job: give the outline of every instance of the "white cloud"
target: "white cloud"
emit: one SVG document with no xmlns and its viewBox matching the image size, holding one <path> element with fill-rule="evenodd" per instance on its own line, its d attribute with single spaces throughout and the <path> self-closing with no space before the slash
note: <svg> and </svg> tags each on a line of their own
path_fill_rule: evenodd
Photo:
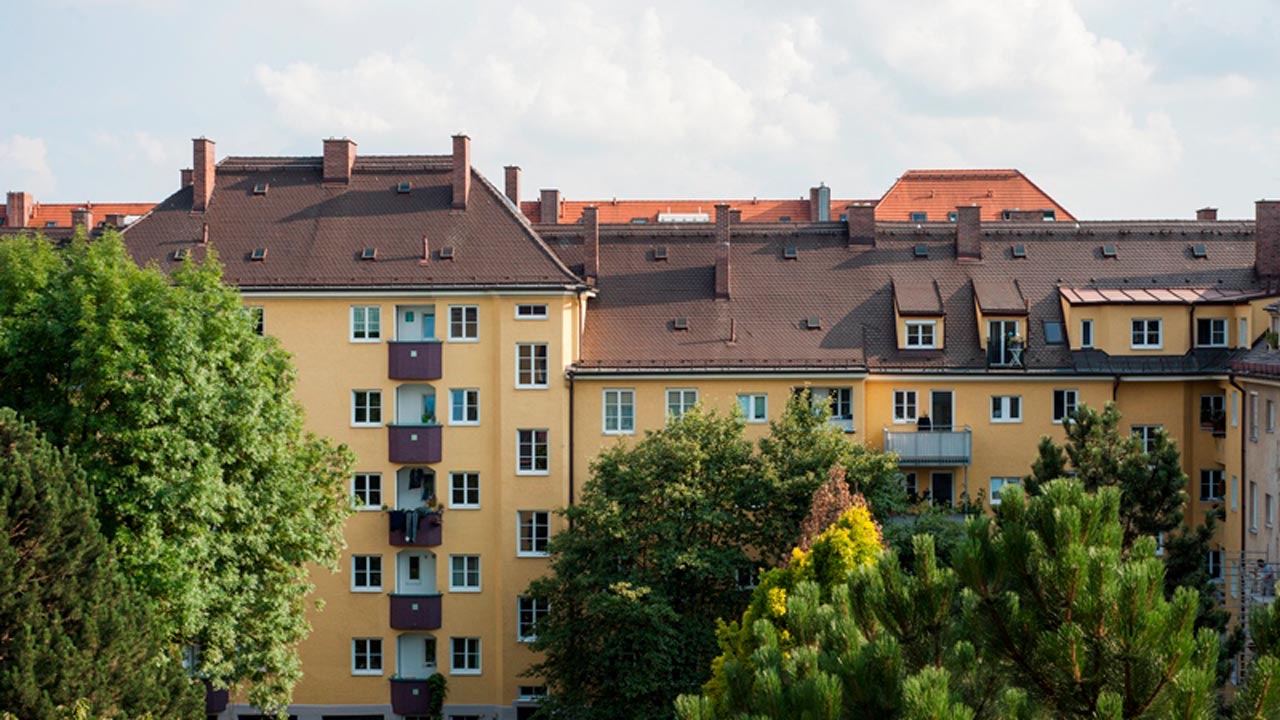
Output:
<svg viewBox="0 0 1280 720">
<path fill-rule="evenodd" d="M 5 172 L 3 179 L 7 184 L 6 190 L 21 190 L 30 192 L 39 197 L 53 192 L 57 184 L 56 179 L 48 163 L 48 153 L 45 141 L 41 138 L 35 138 L 16 134 L 0 140 L 0 168 L 4 168 Z"/>
</svg>

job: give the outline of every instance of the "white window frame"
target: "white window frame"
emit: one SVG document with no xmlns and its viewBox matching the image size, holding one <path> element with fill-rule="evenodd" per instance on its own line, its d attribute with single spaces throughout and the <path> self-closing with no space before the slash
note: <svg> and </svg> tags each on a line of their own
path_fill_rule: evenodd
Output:
<svg viewBox="0 0 1280 720">
<path fill-rule="evenodd" d="M 1259 394 L 1255 391 L 1249 393 L 1249 418 L 1250 440 L 1255 443 L 1259 440 Z"/>
<path fill-rule="evenodd" d="M 918 395 L 916 390 L 893 390 L 893 424 L 909 424 L 918 422 Z"/>
<path fill-rule="evenodd" d="M 351 674 L 361 676 L 382 676 L 385 663 L 384 643 L 383 638 L 363 637 L 352 638 L 351 645 Z M 365 643 L 365 649 L 363 655 L 365 659 L 366 668 L 360 670 L 357 666 L 357 658 L 361 656 L 360 643 Z M 378 667 L 374 669 L 368 667 L 376 657 Z M 374 652 L 374 643 L 376 643 L 376 652 Z"/>
<path fill-rule="evenodd" d="M 351 559 L 351 593 L 381 593 L 383 588 L 384 568 L 382 556 L 377 554 L 352 554 Z M 375 585 L 367 582 L 375 572 L 379 582 Z M 363 573 L 367 584 L 360 584 L 359 579 Z M 359 568 L 362 560 L 365 566 L 363 571 Z M 376 571 L 371 565 L 376 564 Z"/>
<path fill-rule="evenodd" d="M 548 313 L 548 306 L 542 303 L 534 304 L 520 303 L 515 306 L 515 320 L 547 320 L 549 316 Z M 525 314 L 521 314 L 524 309 L 530 310 Z"/>
<path fill-rule="evenodd" d="M 1081 329 L 1080 342 L 1081 349 L 1092 349 L 1095 343 L 1094 330 L 1094 319 L 1082 319 L 1080 325 Z"/>
<path fill-rule="evenodd" d="M 516 343 L 515 384 L 516 389 L 549 389 L 549 347 L 547 343 L 530 343 Z M 526 360 L 524 356 L 525 351 L 529 352 L 528 362 L 529 378 L 534 382 L 522 383 L 521 378 Z M 539 371 L 538 363 L 539 359 L 538 352 L 539 347 L 542 351 L 541 364 L 541 383 L 537 382 Z"/>
<path fill-rule="evenodd" d="M 991 477 L 989 481 L 988 494 L 988 504 L 993 507 L 999 506 L 1001 503 L 1000 492 L 1006 487 L 1013 485 L 1021 486 L 1022 482 L 1022 477 L 1004 476 L 1006 477 Z M 1000 487 L 996 487 L 996 482 L 1000 482 Z"/>
<path fill-rule="evenodd" d="M 908 320 L 905 324 L 905 347 L 909 349 L 937 349 L 937 321 L 933 320 L 922 321 Z M 926 328 L 928 329 L 928 342 L 923 342 Z"/>
<path fill-rule="evenodd" d="M 602 393 L 602 432 L 606 435 L 631 435 L 635 433 L 635 388 L 603 388 Z M 631 410 L 629 427 L 624 427 L 622 409 L 629 404 Z M 615 424 L 611 430 L 611 419 Z M 628 398 L 627 402 L 623 402 L 624 398 Z"/>
<path fill-rule="evenodd" d="M 482 675 L 482 639 L 477 637 L 451 637 L 449 650 L 450 670 L 450 675 Z M 466 643 L 474 643 L 474 652 L 471 647 L 464 646 L 462 651 L 464 658 L 474 655 L 475 667 L 464 667 L 460 668 L 455 665 L 457 654 L 456 646 L 459 641 Z"/>
<path fill-rule="evenodd" d="M 517 457 L 516 474 L 522 476 L 544 476 L 549 475 L 550 457 L 549 428 L 537 428 L 531 429 L 523 428 L 517 430 Z M 523 433 L 530 433 L 530 465 L 532 469 L 522 469 L 523 449 L 524 444 L 521 437 Z M 538 469 L 537 438 L 537 433 L 543 433 L 544 437 L 543 442 L 545 467 Z"/>
<path fill-rule="evenodd" d="M 1250 512 L 1250 531 L 1256 533 L 1258 529 L 1258 515 L 1257 492 L 1257 483 L 1250 480 L 1248 492 L 1249 492 L 1248 501 Z"/>
<path fill-rule="evenodd" d="M 738 407 L 742 411 L 747 424 L 763 424 L 768 422 L 768 395 L 764 393 L 739 393 L 737 397 Z M 757 415 L 756 410 L 762 411 Z"/>
<path fill-rule="evenodd" d="M 480 473 L 472 471 L 449 471 L 449 484 L 448 507 L 452 509 L 480 509 L 481 505 L 480 480 Z M 455 500 L 455 492 L 461 488 L 464 501 L 460 503 Z M 475 502 L 465 502 L 473 489 L 475 496 Z M 474 479 L 474 489 L 470 484 Z"/>
<path fill-rule="evenodd" d="M 1207 569 L 1211 581 L 1217 583 L 1223 582 L 1224 578 L 1224 574 L 1222 564 L 1222 550 L 1210 550 L 1208 554 L 1207 563 Z"/>
<path fill-rule="evenodd" d="M 810 388 L 811 402 L 816 412 L 823 402 L 829 402 L 832 413 L 828 420 L 831 424 L 847 432 L 854 432 L 854 426 L 853 416 L 854 410 L 854 398 L 852 386 L 822 386 Z M 849 415 L 836 414 L 842 403 L 838 397 L 843 393 L 848 393 L 848 403 Z"/>
<path fill-rule="evenodd" d="M 1275 506 L 1274 495 L 1271 493 L 1265 493 L 1265 517 L 1266 527 L 1270 528 L 1274 527 L 1275 511 Z"/>
<path fill-rule="evenodd" d="M 382 342 L 381 331 L 381 305 L 352 305 L 349 309 L 349 341 L 353 343 L 378 343 Z M 364 337 L 357 337 L 357 326 L 361 328 L 360 332 L 364 332 Z M 359 321 L 356 316 L 360 315 Z"/>
<path fill-rule="evenodd" d="M 550 512 L 545 510 L 519 510 L 517 514 L 517 557 L 549 557 L 550 521 Z M 543 549 L 540 551 L 536 549 L 538 545 L 538 538 L 537 531 L 540 525 L 545 531 L 542 543 Z M 528 543 L 532 550 L 524 550 L 527 538 Z M 526 527 L 525 515 L 530 516 Z M 526 529 L 530 531 L 526 537 Z"/>
<path fill-rule="evenodd" d="M 1203 468 L 1200 470 L 1199 485 L 1199 500 L 1203 502 L 1207 501 L 1218 502 L 1224 501 L 1226 496 L 1225 473 L 1223 470 L 1214 468 Z M 1208 473 L 1210 494 L 1206 495 L 1204 490 L 1205 486 L 1206 473 Z M 1216 488 L 1219 494 L 1213 494 L 1212 490 Z M 1212 473 L 1216 473 L 1216 481 L 1212 480 L 1215 476 Z"/>
<path fill-rule="evenodd" d="M 480 425 L 479 388 L 450 388 L 448 393 L 449 403 L 448 424 L 455 426 L 476 426 Z M 455 402 L 455 393 L 463 393 L 462 411 L 465 419 L 468 409 L 474 409 L 475 420 L 455 420 L 455 412 L 459 407 Z"/>
<path fill-rule="evenodd" d="M 1227 318 L 1197 318 L 1195 330 L 1196 335 L 1195 340 L 1196 347 L 1203 348 L 1224 348 L 1228 347 L 1228 338 L 1229 328 Z M 1200 323 L 1209 323 L 1209 341 L 1202 344 L 1200 334 Z M 1220 330 L 1221 340 L 1216 342 L 1214 340 L 1215 336 L 1219 334 Z"/>
<path fill-rule="evenodd" d="M 1239 411 L 1240 397 L 1239 392 L 1231 389 L 1229 402 L 1230 404 L 1230 419 L 1231 427 L 1239 427 Z"/>
<path fill-rule="evenodd" d="M 469 343 L 479 342 L 479 306 L 472 304 L 456 304 L 448 306 L 447 327 L 447 337 L 450 342 Z M 461 313 L 461 322 L 463 334 L 454 335 L 454 314 L 455 310 Z M 469 325 L 473 326 L 474 336 L 468 336 L 464 333 Z M 467 317 L 468 313 L 472 314 L 472 319 L 468 322 Z"/>
<path fill-rule="evenodd" d="M 1055 415 L 1052 420 L 1053 424 L 1062 424 L 1079 406 L 1079 394 L 1078 389 L 1066 388 L 1053 389 L 1053 406 L 1052 411 Z M 1063 403 L 1064 415 L 1061 417 L 1056 417 L 1059 393 L 1063 393 Z M 1068 396 L 1071 400 L 1068 402 Z"/>
<path fill-rule="evenodd" d="M 529 596 L 519 595 L 517 599 L 517 618 L 516 629 L 517 643 L 531 643 L 537 640 L 536 634 L 524 634 L 526 609 L 524 604 L 527 602 L 531 604 L 527 611 L 531 618 L 530 631 L 535 624 L 549 613 L 549 603 Z"/>
<path fill-rule="evenodd" d="M 454 593 L 480 593 L 482 589 L 482 569 L 481 556 L 477 554 L 449 554 L 449 592 Z M 469 581 L 471 574 L 475 575 L 475 584 L 455 584 L 456 573 L 459 569 L 456 565 L 461 563 L 462 578 L 464 582 Z"/>
<path fill-rule="evenodd" d="M 1157 431 L 1164 427 L 1160 424 L 1140 424 L 1131 426 L 1131 436 L 1136 437 L 1141 442 L 1142 450 L 1145 454 L 1150 454 L 1153 449 L 1151 446 L 1154 442 L 1155 436 Z"/>
<path fill-rule="evenodd" d="M 666 388 L 665 394 L 666 404 L 666 415 L 669 420 L 679 419 L 684 414 L 696 406 L 699 400 L 699 393 L 697 388 L 678 387 L 680 388 Z M 679 412 L 672 412 L 673 405 L 679 405 Z M 678 400 L 673 403 L 673 394 Z M 688 402 L 688 397 L 692 397 L 692 402 Z"/>
<path fill-rule="evenodd" d="M 351 487 L 351 496 L 353 508 L 359 511 L 370 511 L 381 510 L 383 504 L 382 491 L 382 473 L 353 473 Z M 376 486 L 377 502 L 368 502 L 371 488 L 370 481 L 376 481 Z M 363 500 L 361 502 L 359 484 L 362 478 L 364 482 Z"/>
<path fill-rule="evenodd" d="M 351 394 L 351 427 L 379 427 L 383 425 L 382 416 L 385 405 L 383 401 L 381 389 L 352 389 Z M 361 422 L 357 421 L 358 395 L 365 392 L 366 403 L 364 407 L 366 418 L 370 416 L 372 408 L 371 397 L 376 394 L 378 401 L 378 420 Z"/>
<path fill-rule="evenodd" d="M 250 321 L 250 328 L 257 336 L 265 336 L 265 306 L 248 306 Z"/>
<path fill-rule="evenodd" d="M 1246 349 L 1250 347 L 1249 322 L 1248 317 L 1242 317 L 1238 319 L 1238 338 L 1237 347 Z"/>
<path fill-rule="evenodd" d="M 517 701 L 526 702 L 541 702 L 546 700 L 548 693 L 546 685 L 538 686 L 518 686 L 517 697 Z"/>
<path fill-rule="evenodd" d="M 1154 350 L 1163 349 L 1163 324 L 1161 318 L 1131 318 L 1131 324 L 1130 335 L 1131 349 Z M 1139 322 L 1143 324 L 1141 344 L 1134 342 L 1134 337 Z M 1155 332 L 1157 340 L 1154 344 L 1149 342 L 1149 336 L 1151 332 L 1151 323 L 1155 323 Z"/>
<path fill-rule="evenodd" d="M 990 422 L 998 424 L 1011 424 L 1023 422 L 1022 395 L 991 395 Z M 1012 412 L 1015 405 L 1017 409 L 1016 418 Z M 1000 411 L 1000 417 L 997 417 L 997 406 Z"/>
<path fill-rule="evenodd" d="M 1276 407 L 1273 399 L 1266 399 L 1266 432 L 1273 433 L 1276 431 Z"/>
</svg>

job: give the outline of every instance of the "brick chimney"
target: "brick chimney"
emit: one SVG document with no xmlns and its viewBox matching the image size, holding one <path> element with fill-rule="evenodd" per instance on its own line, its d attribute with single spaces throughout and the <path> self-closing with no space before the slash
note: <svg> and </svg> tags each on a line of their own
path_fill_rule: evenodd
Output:
<svg viewBox="0 0 1280 720">
<path fill-rule="evenodd" d="M 1218 209 L 1211 207 L 1204 207 L 1196 211 L 1196 221 L 1216 221 Z"/>
<path fill-rule="evenodd" d="M 583 209 L 582 220 L 584 239 L 584 274 L 589 284 L 594 284 L 598 281 L 600 248 L 599 243 L 598 216 L 598 208 L 594 206 L 588 206 Z"/>
<path fill-rule="evenodd" d="M 979 205 L 957 206 L 957 214 L 955 246 L 957 258 L 960 262 L 977 262 L 982 260 L 981 237 L 981 209 Z"/>
<path fill-rule="evenodd" d="M 730 256 L 731 242 L 731 225 L 730 206 L 726 204 L 716 204 L 715 209 L 715 227 L 714 231 L 715 251 L 715 288 L 716 298 L 726 300 L 730 299 L 731 283 L 731 260 Z"/>
<path fill-rule="evenodd" d="M 558 223 L 560 202 L 561 202 L 559 189 L 542 189 L 540 192 L 540 213 L 539 222 L 542 224 L 554 224 Z"/>
<path fill-rule="evenodd" d="M 520 200 L 519 188 L 521 168 L 518 166 L 504 166 L 505 183 L 504 183 L 505 196 L 518 208 Z"/>
<path fill-rule="evenodd" d="M 91 209 L 87 207 L 81 207 L 71 210 L 72 228 L 83 227 L 88 231 L 93 230 L 93 214 Z"/>
<path fill-rule="evenodd" d="M 846 206 L 847 234 L 847 247 L 874 247 L 876 226 L 875 219 L 876 204 L 869 203 L 852 203 Z"/>
<path fill-rule="evenodd" d="M 826 222 L 830 221 L 830 190 L 825 184 L 810 188 L 809 209 L 809 222 Z"/>
<path fill-rule="evenodd" d="M 193 184 L 193 170 L 190 168 L 180 169 L 180 188 L 185 188 Z"/>
<path fill-rule="evenodd" d="M 193 198 L 192 211 L 197 212 L 204 212 L 207 208 L 214 190 L 216 166 L 215 145 L 212 140 L 201 137 L 193 140 Z"/>
<path fill-rule="evenodd" d="M 1258 200 L 1255 206 L 1256 216 L 1254 233 L 1255 241 L 1255 267 L 1259 276 L 1270 281 L 1267 285 L 1273 285 L 1280 277 L 1280 200 Z"/>
<path fill-rule="evenodd" d="M 470 140 L 466 134 L 453 135 L 452 184 L 452 207 L 459 209 L 465 209 L 468 203 L 471 180 Z"/>
<path fill-rule="evenodd" d="M 6 214 L 6 225 L 10 227 L 27 227 L 34 211 L 34 199 L 30 193 L 22 191 L 9 191 L 7 195 Z"/>
<path fill-rule="evenodd" d="M 329 184 L 349 184 L 356 155 L 356 143 L 346 138 L 328 138 L 323 141 L 323 159 L 322 182 Z"/>
</svg>

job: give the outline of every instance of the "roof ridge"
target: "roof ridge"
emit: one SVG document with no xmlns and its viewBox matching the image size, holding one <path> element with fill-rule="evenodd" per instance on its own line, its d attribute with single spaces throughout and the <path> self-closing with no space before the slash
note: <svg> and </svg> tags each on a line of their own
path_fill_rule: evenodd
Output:
<svg viewBox="0 0 1280 720">
<path fill-rule="evenodd" d="M 495 198 L 502 209 L 515 218 L 517 222 L 527 235 L 547 256 L 559 270 L 579 284 L 585 284 L 585 281 L 574 273 L 535 230 L 528 219 L 505 194 L 501 192 L 481 173 L 472 166 L 471 171 L 473 178 Z"/>
</svg>

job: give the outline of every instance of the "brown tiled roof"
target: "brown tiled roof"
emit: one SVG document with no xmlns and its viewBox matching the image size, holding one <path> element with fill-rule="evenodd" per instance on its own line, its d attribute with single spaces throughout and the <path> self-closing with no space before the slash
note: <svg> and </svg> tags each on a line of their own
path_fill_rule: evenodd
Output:
<svg viewBox="0 0 1280 720">
<path fill-rule="evenodd" d="M 938 316 L 943 314 L 943 307 L 936 283 L 931 279 L 921 280 L 917 278 L 910 279 L 899 279 L 893 281 L 894 300 L 898 312 L 903 315 L 917 315 Z"/>
<path fill-rule="evenodd" d="M 162 267 L 174 267 L 176 249 L 187 249 L 196 260 L 205 256 L 205 246 L 199 244 L 207 223 L 209 246 L 217 251 L 229 282 L 255 288 L 418 286 L 578 286 L 582 282 L 567 269 L 505 197 L 475 170 L 467 209 L 452 209 L 451 156 L 358 156 L 348 185 L 321 184 L 322 158 L 229 157 L 217 165 L 215 190 L 206 213 L 192 213 L 192 187 L 180 189 L 125 231 L 126 243 L 139 262 L 158 261 Z M 376 249 L 376 260 L 359 259 L 366 247 Z M 263 260 L 250 259 L 256 247 L 267 251 Z M 453 248 L 453 259 L 440 258 L 444 247 Z M 396 192 L 401 182 L 412 184 L 409 193 Z M 423 262 L 424 237 L 430 249 L 430 260 Z M 254 187 L 265 182 L 266 194 L 255 194 Z"/>
<path fill-rule="evenodd" d="M 984 315 L 1022 315 L 1027 313 L 1027 302 L 1021 293 L 1016 280 L 1009 278 L 980 278 L 974 280 L 974 291 L 978 305 Z"/>
<path fill-rule="evenodd" d="M 1004 210 L 1053 210 L 1057 221 L 1076 220 L 1070 213 L 1016 169 L 975 170 L 971 169 L 951 170 L 907 170 L 877 203 L 876 218 L 881 221 L 909 221 L 912 212 L 926 212 L 928 221 L 946 221 L 950 212 L 954 212 L 957 206 L 976 204 L 982 206 L 982 221 L 1000 221 Z"/>
</svg>

